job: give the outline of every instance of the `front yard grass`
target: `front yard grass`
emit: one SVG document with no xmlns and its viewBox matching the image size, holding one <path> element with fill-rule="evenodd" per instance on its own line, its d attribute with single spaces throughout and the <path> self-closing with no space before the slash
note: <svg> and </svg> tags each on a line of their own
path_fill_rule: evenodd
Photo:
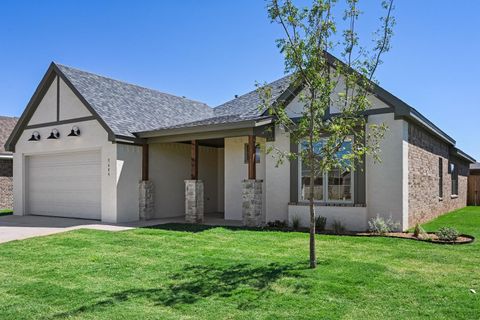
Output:
<svg viewBox="0 0 480 320">
<path fill-rule="evenodd" d="M 478 319 L 480 312 L 480 207 L 469 207 L 441 217 L 424 226 L 429 232 L 446 225 L 456 227 L 461 232 L 478 237 L 472 245 L 442 245 L 398 239 L 319 235 L 317 242 L 319 262 L 316 270 L 308 269 L 308 233 L 232 230 L 221 228 L 190 228 L 184 232 L 178 225 L 156 229 L 140 229 L 116 233 L 90 230 L 79 230 L 57 235 L 7 243 L 0 246 L 0 319 L 211 319 L 427 319 Z"/>
</svg>

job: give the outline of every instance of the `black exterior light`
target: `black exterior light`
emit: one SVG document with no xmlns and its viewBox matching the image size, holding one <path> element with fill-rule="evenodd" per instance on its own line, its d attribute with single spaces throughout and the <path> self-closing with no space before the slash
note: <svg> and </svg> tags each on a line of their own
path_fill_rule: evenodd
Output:
<svg viewBox="0 0 480 320">
<path fill-rule="evenodd" d="M 47 139 L 58 139 L 60 136 L 60 134 L 58 130 L 57 129 L 53 129 L 50 135 Z"/>
<path fill-rule="evenodd" d="M 40 139 L 40 135 L 38 131 L 34 131 L 32 134 L 31 138 L 27 141 L 39 141 Z"/>
<path fill-rule="evenodd" d="M 80 134 L 80 130 L 77 126 L 73 126 L 69 135 L 67 136 L 79 136 Z"/>
</svg>

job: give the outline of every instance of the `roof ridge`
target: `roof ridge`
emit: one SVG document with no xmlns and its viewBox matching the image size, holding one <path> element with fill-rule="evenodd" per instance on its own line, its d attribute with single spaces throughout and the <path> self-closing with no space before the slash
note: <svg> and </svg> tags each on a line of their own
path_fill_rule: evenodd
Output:
<svg viewBox="0 0 480 320">
<path fill-rule="evenodd" d="M 113 81 L 138 88 L 156 92 L 162 94 L 192 102 L 203 104 L 211 108 L 213 108 L 206 103 L 201 101 L 188 98 L 181 96 L 175 95 L 171 93 L 160 91 L 156 89 L 150 88 L 122 80 L 117 79 L 109 77 L 88 71 L 87 71 L 74 67 L 55 62 L 51 62 L 54 63 L 57 67 L 61 67 L 80 72 L 92 75 L 108 80 Z"/>
<path fill-rule="evenodd" d="M 254 89 L 243 94 L 237 96 L 233 99 L 226 101 L 212 108 L 215 109 L 229 103 L 233 101 L 241 98 L 253 93 L 257 91 L 258 88 Z M 266 86 L 274 84 L 276 82 L 278 82 L 287 78 L 291 76 L 293 74 L 287 74 L 289 75 L 285 75 L 264 85 L 266 85 Z"/>
</svg>

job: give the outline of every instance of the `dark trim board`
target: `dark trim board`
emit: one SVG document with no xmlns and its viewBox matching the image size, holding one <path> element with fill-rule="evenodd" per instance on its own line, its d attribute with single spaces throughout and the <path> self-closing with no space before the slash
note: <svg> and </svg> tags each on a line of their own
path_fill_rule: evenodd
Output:
<svg viewBox="0 0 480 320">
<path fill-rule="evenodd" d="M 98 121 L 107 132 L 109 141 L 115 141 L 115 135 L 105 122 L 85 99 L 56 65 L 52 62 L 33 95 L 8 139 L 5 144 L 6 151 L 15 152 L 15 145 L 22 133 L 26 128 L 30 120 L 52 83 L 57 79 L 57 89 L 59 85 L 59 79 L 62 79 L 65 83 L 80 100 L 92 115 L 94 119 Z M 57 90 L 57 121 L 59 119 L 59 90 Z"/>
<path fill-rule="evenodd" d="M 57 105 L 56 111 L 57 121 L 58 123 L 60 120 L 60 83 L 58 75 L 56 78 L 57 88 L 57 97 L 56 101 Z"/>
<path fill-rule="evenodd" d="M 33 115 L 38 105 L 55 79 L 56 75 L 52 63 L 49 68 L 39 84 L 21 116 L 8 139 L 5 144 L 5 149 L 11 152 L 15 152 L 15 145 L 26 126 Z"/>
<path fill-rule="evenodd" d="M 46 123 L 31 125 L 25 127 L 25 129 L 33 129 L 46 127 L 60 125 L 72 123 L 83 122 L 97 119 L 93 116 L 88 116 L 86 117 L 78 118 L 62 120 L 58 120 L 54 122 L 50 122 Z"/>
</svg>

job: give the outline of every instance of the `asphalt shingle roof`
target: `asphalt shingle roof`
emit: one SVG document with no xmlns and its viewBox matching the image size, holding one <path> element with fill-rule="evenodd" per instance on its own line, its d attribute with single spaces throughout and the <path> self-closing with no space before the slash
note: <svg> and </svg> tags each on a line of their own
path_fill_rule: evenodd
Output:
<svg viewBox="0 0 480 320">
<path fill-rule="evenodd" d="M 216 117 L 217 116 L 236 115 L 242 118 L 261 116 L 265 110 L 260 110 L 259 107 L 262 103 L 261 98 L 257 90 L 255 90 L 250 92 L 214 108 Z M 268 84 L 272 90 L 272 101 L 274 101 L 290 86 L 290 76 L 286 76 Z"/>
<path fill-rule="evenodd" d="M 204 103 L 168 94 L 97 75 L 62 65 L 55 64 L 116 135 L 120 135 L 134 137 L 133 133 L 152 130 L 188 122 L 214 117 L 213 109 Z"/>
<path fill-rule="evenodd" d="M 0 116 L 0 154 L 4 154 L 6 153 L 10 154 L 10 152 L 6 152 L 4 145 L 6 142 L 11 133 L 15 126 L 19 118 L 11 117 Z"/>
</svg>

